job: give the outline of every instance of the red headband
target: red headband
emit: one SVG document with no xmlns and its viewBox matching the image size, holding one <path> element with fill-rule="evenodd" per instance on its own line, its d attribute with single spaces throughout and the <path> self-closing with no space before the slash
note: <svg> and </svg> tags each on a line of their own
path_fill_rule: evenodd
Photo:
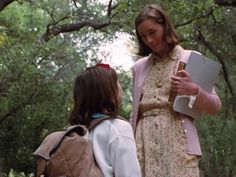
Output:
<svg viewBox="0 0 236 177">
<path fill-rule="evenodd" d="M 110 69 L 110 65 L 109 64 L 99 63 L 94 66 L 99 67 L 100 67 L 108 69 Z"/>
</svg>

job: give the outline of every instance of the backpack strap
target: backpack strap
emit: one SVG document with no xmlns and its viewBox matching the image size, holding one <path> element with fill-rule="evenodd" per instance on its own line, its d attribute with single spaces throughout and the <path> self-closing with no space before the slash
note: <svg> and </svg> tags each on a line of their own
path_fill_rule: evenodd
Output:
<svg viewBox="0 0 236 177">
<path fill-rule="evenodd" d="M 70 126 L 65 129 L 67 130 L 54 132 L 47 136 L 39 147 L 34 153 L 34 155 L 39 156 L 45 159 L 45 160 L 49 160 L 50 159 L 50 155 L 58 149 L 56 148 L 58 148 L 65 137 L 66 136 L 72 132 L 76 132 L 78 134 L 87 138 L 88 138 L 89 134 L 87 129 L 84 126 L 80 125 L 73 125 L 75 126 Z"/>
<path fill-rule="evenodd" d="M 36 170 L 37 174 L 37 177 L 48 177 L 47 170 L 47 164 L 48 162 L 46 160 L 42 159 L 38 159 L 37 162 L 37 172 Z"/>
</svg>

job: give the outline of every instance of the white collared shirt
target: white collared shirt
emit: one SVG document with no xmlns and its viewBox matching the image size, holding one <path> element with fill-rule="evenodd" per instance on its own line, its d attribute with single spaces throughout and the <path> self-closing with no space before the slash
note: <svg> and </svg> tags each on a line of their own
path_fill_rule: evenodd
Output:
<svg viewBox="0 0 236 177">
<path fill-rule="evenodd" d="M 119 119 L 114 119 L 112 120 L 106 120 L 101 123 L 94 129 L 90 131 L 90 138 L 92 142 L 93 146 L 94 155 L 97 162 L 104 176 L 105 177 L 141 177 L 141 173 L 140 168 L 137 157 L 136 150 L 136 146 L 133 131 L 131 125 L 127 122 L 123 120 Z"/>
</svg>

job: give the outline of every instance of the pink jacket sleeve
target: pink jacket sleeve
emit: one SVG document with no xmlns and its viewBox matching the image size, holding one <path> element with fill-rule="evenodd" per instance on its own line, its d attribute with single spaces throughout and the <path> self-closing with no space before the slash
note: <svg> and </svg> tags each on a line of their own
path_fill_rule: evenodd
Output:
<svg viewBox="0 0 236 177">
<path fill-rule="evenodd" d="M 135 122 L 134 118 L 135 120 L 134 115 L 134 111 L 133 106 L 134 108 L 134 102 L 133 100 L 132 103 L 132 109 L 130 115 L 130 120 L 129 118 L 130 123 L 134 130 L 135 128 L 135 127 L 134 121 Z M 132 89 L 133 87 L 132 92 L 132 97 L 134 101 L 134 99 L 134 86 L 135 80 L 134 82 L 135 77 L 135 73 L 133 67 L 132 70 L 133 76 L 132 85 Z"/>
<path fill-rule="evenodd" d="M 209 93 L 207 92 L 200 88 L 199 87 L 198 95 L 197 93 L 196 99 L 194 103 L 194 107 L 195 106 L 207 113 L 212 115 L 216 114 L 220 111 L 221 107 L 221 102 L 217 94 L 216 93 L 214 87 L 213 90 Z"/>
</svg>

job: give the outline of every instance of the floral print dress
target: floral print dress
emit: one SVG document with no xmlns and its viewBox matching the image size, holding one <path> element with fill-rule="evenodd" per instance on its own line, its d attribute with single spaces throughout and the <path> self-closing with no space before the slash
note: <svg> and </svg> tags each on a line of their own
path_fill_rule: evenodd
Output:
<svg viewBox="0 0 236 177">
<path fill-rule="evenodd" d="M 182 127 L 181 120 L 178 116 L 178 114 L 173 111 L 171 104 L 168 100 L 170 92 L 170 83 L 171 77 L 174 73 L 174 69 L 176 64 L 176 59 L 174 59 L 169 55 L 160 60 L 156 59 L 153 59 L 153 66 L 146 79 L 144 85 L 143 92 L 139 107 L 139 112 L 142 116 L 142 119 L 138 122 L 136 130 L 136 135 L 137 151 L 143 177 L 199 177 L 198 160 L 196 156 L 186 154 L 186 138 L 185 133 Z M 174 52 L 172 55 L 176 55 Z"/>
</svg>

